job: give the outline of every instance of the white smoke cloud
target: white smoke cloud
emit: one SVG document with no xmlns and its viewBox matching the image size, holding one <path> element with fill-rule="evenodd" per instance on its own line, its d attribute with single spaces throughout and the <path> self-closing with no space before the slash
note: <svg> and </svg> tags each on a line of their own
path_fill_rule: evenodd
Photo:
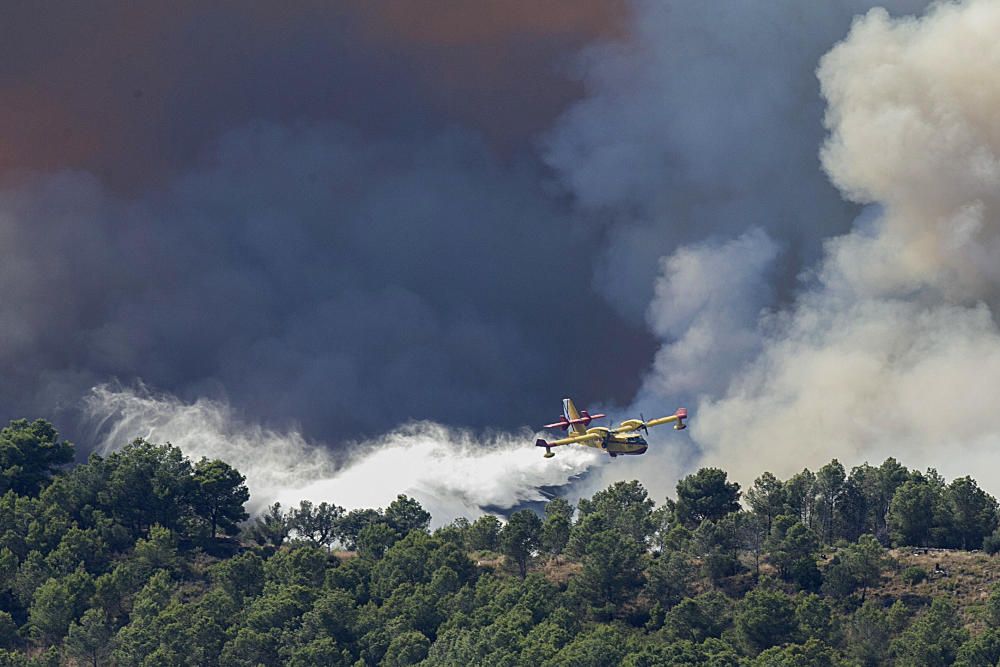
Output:
<svg viewBox="0 0 1000 667">
<path fill-rule="evenodd" d="M 1000 281 L 1000 160 L 1000 119 L 996 114 L 1000 93 L 995 68 L 1000 49 L 994 30 L 1000 25 L 1000 6 L 996 2 L 976 0 L 959 4 L 937 3 L 923 20 L 891 20 L 884 11 L 874 10 L 856 22 L 849 37 L 824 57 L 819 70 L 823 93 L 829 102 L 826 123 L 832 134 L 822 150 L 823 163 L 834 182 L 854 201 L 880 203 L 885 211 L 874 238 L 838 240 L 832 248 L 832 268 L 862 294 L 882 295 L 931 287 L 950 300 L 995 299 Z"/>
<path fill-rule="evenodd" d="M 556 459 L 544 460 L 534 446 L 531 432 L 482 436 L 428 422 L 412 423 L 375 440 L 355 444 L 345 461 L 334 461 L 329 450 L 308 441 L 295 430 L 281 433 L 243 422 L 226 403 L 202 399 L 189 404 L 169 395 L 154 395 L 143 389 L 98 386 L 86 398 L 87 419 L 100 438 L 98 451 L 107 454 L 139 436 L 155 442 L 172 442 L 194 460 L 203 457 L 223 459 L 245 474 L 251 494 L 249 508 L 256 513 L 275 500 L 287 507 L 297 505 L 300 500 L 327 501 L 349 508 L 385 506 L 401 492 L 418 499 L 433 516 L 433 525 L 439 526 L 460 516 L 475 517 L 489 510 L 510 508 L 528 501 L 544 500 L 541 488 L 564 486 L 600 462 L 599 456 L 590 450 L 565 448 Z"/>
<path fill-rule="evenodd" d="M 739 375 L 724 396 L 703 402 L 691 426 L 705 453 L 704 462 L 724 466 L 746 483 L 766 468 L 780 475 L 836 457 L 849 464 L 895 456 L 911 466 L 934 466 L 947 475 L 973 474 L 994 493 L 1000 491 L 1000 477 L 991 464 L 1000 441 L 1000 414 L 994 402 L 1000 391 L 1000 336 L 995 315 L 1000 289 L 1000 84 L 994 65 L 1000 61 L 1000 4 L 992 0 L 971 0 L 961 3 L 940 3 L 919 19 L 895 19 L 876 9 L 856 21 L 848 37 L 824 58 L 818 72 L 829 105 L 826 120 L 831 133 L 822 153 L 825 168 L 844 193 L 858 202 L 880 205 L 855 231 L 828 241 L 815 288 L 805 292 L 769 335 L 763 352 Z"/>
<path fill-rule="evenodd" d="M 987 465 L 1000 441 L 1000 417 L 993 401 L 1000 386 L 1000 337 L 987 307 L 924 306 L 900 300 L 867 300 L 835 308 L 826 296 L 799 306 L 781 336 L 770 341 L 765 352 L 744 371 L 724 398 L 702 402 L 691 425 L 695 439 L 705 448 L 703 464 L 724 467 L 745 484 L 766 469 L 782 476 L 838 458 L 848 466 L 866 461 L 876 463 L 891 455 L 914 467 L 934 466 L 949 475 L 973 474 L 995 491 L 1000 491 L 1000 480 Z"/>
<path fill-rule="evenodd" d="M 654 361 L 654 372 L 649 376 L 647 389 L 659 395 L 695 396 L 704 393 L 717 393 L 725 389 L 726 380 L 734 365 L 757 351 L 760 341 L 758 322 L 762 310 L 771 303 L 773 296 L 767 273 L 778 253 L 778 245 L 761 229 L 752 229 L 736 239 L 723 243 L 707 243 L 683 247 L 661 261 L 662 273 L 656 283 L 654 299 L 646 313 L 650 328 L 662 339 L 671 341 L 659 350 Z"/>
</svg>

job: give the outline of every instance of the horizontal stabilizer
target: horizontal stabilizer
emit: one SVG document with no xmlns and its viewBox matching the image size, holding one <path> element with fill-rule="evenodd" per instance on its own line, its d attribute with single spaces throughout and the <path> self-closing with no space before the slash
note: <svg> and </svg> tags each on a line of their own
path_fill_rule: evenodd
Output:
<svg viewBox="0 0 1000 667">
<path fill-rule="evenodd" d="M 543 439 L 537 439 L 535 445 L 541 447 L 545 447 L 545 451 L 544 458 L 552 458 L 554 455 L 550 448 L 550 445 Z"/>
<path fill-rule="evenodd" d="M 600 413 L 592 415 L 583 410 L 578 418 L 568 419 L 564 416 L 557 422 L 543 425 L 544 428 L 560 428 L 564 430 L 568 429 L 570 426 L 579 425 L 586 427 L 594 420 L 606 417 L 606 414 Z"/>
</svg>

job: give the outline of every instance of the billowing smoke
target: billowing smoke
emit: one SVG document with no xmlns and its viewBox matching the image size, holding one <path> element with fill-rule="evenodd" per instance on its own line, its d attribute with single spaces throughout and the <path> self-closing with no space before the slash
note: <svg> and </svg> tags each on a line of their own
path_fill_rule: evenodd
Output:
<svg viewBox="0 0 1000 667">
<path fill-rule="evenodd" d="M 996 270 L 1000 263 L 1000 120 L 993 111 L 1000 102 L 1000 87 L 989 65 L 1000 56 L 995 35 L 1000 28 L 1000 4 L 975 0 L 966 3 L 936 5 L 921 19 L 891 19 L 884 10 L 874 10 L 856 21 L 848 37 L 823 58 L 818 74 L 829 106 L 825 119 L 830 133 L 822 151 L 824 168 L 845 195 L 861 204 L 877 204 L 860 217 L 852 232 L 829 240 L 813 281 L 786 312 L 767 322 L 763 351 L 746 365 L 723 395 L 703 401 L 692 424 L 694 437 L 705 451 L 702 461 L 726 467 L 746 483 L 766 468 L 782 476 L 836 457 L 848 464 L 894 456 L 913 466 L 934 466 L 947 475 L 975 474 L 996 493 L 1000 482 L 989 464 L 1000 444 L 1000 421 L 994 399 L 1000 389 L 1000 337 L 994 313 L 1000 293 Z"/>
<path fill-rule="evenodd" d="M 167 395 L 155 395 L 144 389 L 102 386 L 94 389 L 86 399 L 87 414 L 102 453 L 111 452 L 135 437 L 175 444 L 194 460 L 203 456 L 225 460 L 245 474 L 251 493 L 249 508 L 256 512 L 276 500 L 288 509 L 303 499 L 332 502 L 350 509 L 362 507 L 385 507 L 401 492 L 416 498 L 432 513 L 434 525 L 441 525 L 460 516 L 477 516 L 484 512 L 503 512 L 526 502 L 546 499 L 541 489 L 557 490 L 600 462 L 598 453 L 581 449 L 566 451 L 555 461 L 543 460 L 534 448 L 524 446 L 532 438 L 529 431 L 477 437 L 471 432 L 427 422 L 411 422 L 374 441 L 355 442 L 335 460 L 330 450 L 307 440 L 297 431 L 278 432 L 241 421 L 225 403 L 203 399 L 188 404 Z"/>
<path fill-rule="evenodd" d="M 714 395 L 726 388 L 727 379 L 733 367 L 758 350 L 760 342 L 758 323 L 762 311 L 773 299 L 769 272 L 778 254 L 777 244 L 764 231 L 754 228 L 736 239 L 723 243 L 708 243 L 683 247 L 661 261 L 661 275 L 655 286 L 655 296 L 648 310 L 649 326 L 659 338 L 672 341 L 660 349 L 655 358 L 648 389 L 657 395 L 670 394 L 695 398 L 704 394 Z"/>
<path fill-rule="evenodd" d="M 595 279 L 599 289 L 624 312 L 640 320 L 651 300 L 661 257 L 672 254 L 678 246 L 718 236 L 735 237 L 753 226 L 764 230 L 786 247 L 776 271 L 778 297 L 786 294 L 798 269 L 819 257 L 822 238 L 847 230 L 857 210 L 841 198 L 821 169 L 816 150 L 823 138 L 823 105 L 814 71 L 821 55 L 846 34 L 853 16 L 875 4 L 868 0 L 833 0 L 807 6 L 795 0 L 756 2 L 685 2 L 641 0 L 634 2 L 628 37 L 589 49 L 580 65 L 588 96 L 569 110 L 546 140 L 546 158 L 586 212 L 611 212 L 597 220 L 613 221 L 609 244 Z M 889 4 L 896 13 L 919 11 L 927 0 L 893 0 Z"/>
<path fill-rule="evenodd" d="M 835 455 L 851 461 L 894 455 L 914 465 L 933 465 L 950 474 L 989 471 L 985 463 L 1000 443 L 1000 421 L 992 399 L 1000 388 L 1000 337 L 992 311 L 997 305 L 1000 217 L 1000 121 L 992 111 L 1000 101 L 1000 88 L 987 63 L 1000 57 L 1000 47 L 992 36 L 1000 27 L 1000 5 L 976 0 L 959 5 L 938 4 L 923 19 L 894 21 L 877 9 L 857 21 L 847 39 L 824 57 L 819 73 L 829 106 L 826 120 L 832 134 L 823 149 L 824 164 L 834 182 L 855 201 L 879 203 L 881 210 L 864 227 L 829 241 L 817 287 L 803 295 L 761 355 L 722 398 L 703 405 L 697 437 L 712 445 L 710 455 L 744 470 L 768 459 L 778 472 Z M 995 490 L 1000 479 L 986 479 Z"/>
</svg>

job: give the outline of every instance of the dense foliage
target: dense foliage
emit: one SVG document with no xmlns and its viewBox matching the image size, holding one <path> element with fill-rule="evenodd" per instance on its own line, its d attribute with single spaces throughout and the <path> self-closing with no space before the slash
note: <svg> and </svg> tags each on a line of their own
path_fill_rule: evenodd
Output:
<svg viewBox="0 0 1000 667">
<path fill-rule="evenodd" d="M 220 460 L 189 461 L 177 447 L 137 440 L 115 453 L 67 469 L 73 450 L 47 422 L 20 420 L 0 431 L 0 665 L 121 665 L 150 666 L 361 665 L 690 666 L 994 665 L 1000 657 L 1000 591 L 978 606 L 971 623 L 953 599 L 887 594 L 878 587 L 896 570 L 908 587 L 921 584 L 935 573 L 899 566 L 886 548 L 902 546 L 976 549 L 1000 544 L 996 501 L 967 476 L 947 483 L 935 471 L 912 472 L 892 459 L 847 470 L 837 461 L 783 480 L 764 472 L 745 493 L 720 469 L 704 468 L 678 482 L 675 497 L 657 506 L 638 482 L 620 482 L 573 506 L 561 498 L 550 501 L 542 514 L 520 509 L 501 522 L 493 516 L 459 520 L 430 532 L 430 515 L 413 499 L 401 495 L 385 508 L 346 511 L 333 503 L 304 503 L 289 509 L 276 505 L 249 521 L 243 506 L 250 497 L 241 474 Z"/>
</svg>

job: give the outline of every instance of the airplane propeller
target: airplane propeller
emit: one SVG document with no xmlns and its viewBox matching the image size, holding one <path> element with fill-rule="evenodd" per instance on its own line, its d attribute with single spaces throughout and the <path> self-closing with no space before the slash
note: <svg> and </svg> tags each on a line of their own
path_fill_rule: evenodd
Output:
<svg viewBox="0 0 1000 667">
<path fill-rule="evenodd" d="M 648 431 L 648 428 L 646 424 L 646 421 L 642 413 L 640 411 L 640 418 L 642 423 L 640 427 L 648 437 L 649 434 Z"/>
</svg>

